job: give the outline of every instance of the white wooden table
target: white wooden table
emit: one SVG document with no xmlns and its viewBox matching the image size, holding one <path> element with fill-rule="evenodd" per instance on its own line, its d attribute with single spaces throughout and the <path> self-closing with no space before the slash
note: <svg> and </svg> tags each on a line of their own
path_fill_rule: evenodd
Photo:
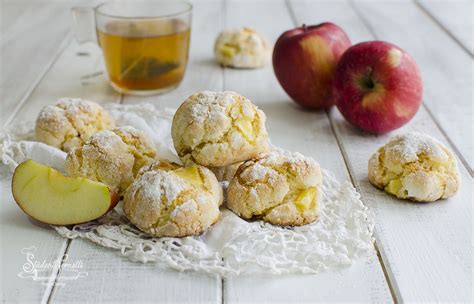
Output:
<svg viewBox="0 0 474 304">
<path fill-rule="evenodd" d="M 70 6 L 93 3 L 82 1 L 23 1 L 1 0 L 0 72 L 0 124 L 3 129 L 16 122 L 34 120 L 41 107 L 65 96 L 87 98 L 101 103 L 114 102 L 127 104 L 148 101 L 164 107 L 176 107 L 185 97 L 198 90 L 234 90 L 250 98 L 267 113 L 269 133 L 274 143 L 288 149 L 300 151 L 318 160 L 322 166 L 334 172 L 339 179 L 351 181 L 360 192 L 364 201 L 376 214 L 375 246 L 368 256 L 348 268 L 316 275 L 269 276 L 241 276 L 227 279 L 195 273 L 179 273 L 169 269 L 159 269 L 155 265 L 130 262 L 116 252 L 82 240 L 69 240 L 59 237 L 50 227 L 38 225 L 23 214 L 13 201 L 8 181 L 1 181 L 0 198 L 0 302 L 47 302 L 58 303 L 91 302 L 231 303 L 320 302 L 392 302 L 473 301 L 472 203 L 474 157 L 473 142 L 473 2 L 469 0 L 449 1 L 318 1 L 282 0 L 230 1 L 206 0 L 194 1 L 194 11 L 190 60 L 185 79 L 178 89 L 168 94 L 149 98 L 122 96 L 112 91 L 103 75 L 91 78 L 83 77 L 104 70 L 100 51 L 96 45 L 78 45 L 73 39 Z M 373 136 L 357 131 L 346 123 L 336 109 L 325 112 L 306 112 L 295 106 L 279 86 L 270 65 L 261 70 L 247 71 L 223 69 L 213 62 L 212 46 L 217 33 L 226 27 L 253 26 L 274 41 L 283 31 L 302 23 L 312 24 L 330 20 L 344 28 L 354 43 L 377 39 L 390 41 L 407 50 L 420 66 L 425 87 L 423 105 L 410 124 L 388 135 Z M 389 136 L 410 130 L 423 131 L 441 140 L 455 151 L 459 161 L 462 183 L 460 192 L 451 199 L 430 204 L 414 204 L 396 200 L 371 186 L 367 179 L 367 159 Z M 51 284 L 43 284 L 17 276 L 27 259 L 21 249 L 36 246 L 35 260 L 52 261 L 68 253 L 70 261 L 81 260 L 89 276 L 58 285 L 64 273 L 53 267 L 45 273 Z"/>
</svg>

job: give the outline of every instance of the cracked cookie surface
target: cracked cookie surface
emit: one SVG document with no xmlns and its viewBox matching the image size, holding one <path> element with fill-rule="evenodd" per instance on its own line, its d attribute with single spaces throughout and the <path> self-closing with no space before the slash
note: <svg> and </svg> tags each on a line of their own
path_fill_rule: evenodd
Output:
<svg viewBox="0 0 474 304">
<path fill-rule="evenodd" d="M 35 134 L 37 140 L 44 143 L 55 147 L 67 152 L 75 147 L 79 147 L 87 141 L 91 135 L 98 131 L 112 129 L 114 126 L 114 122 L 110 115 L 98 104 L 91 101 L 74 98 L 63 98 L 58 101 L 56 105 L 50 105 L 43 108 L 36 121 Z"/>
<path fill-rule="evenodd" d="M 299 153 L 285 153 L 274 151 L 265 157 L 244 162 L 239 168 L 230 183 L 227 192 L 227 207 L 244 219 L 261 219 L 272 224 L 285 226 L 304 225 L 317 220 L 322 188 L 322 174 L 319 165 L 312 159 L 304 156 Z"/>
<path fill-rule="evenodd" d="M 181 237 L 201 234 L 219 219 L 219 206 L 223 200 L 223 192 L 217 180 L 212 172 L 203 166 L 195 165 L 188 167 L 183 167 L 177 164 L 163 160 L 141 169 L 136 179 L 125 192 L 123 209 L 126 216 L 133 224 L 146 233 L 158 237 L 166 236 L 173 237 Z"/>
<path fill-rule="evenodd" d="M 458 190 L 460 183 L 460 179 L 458 171 L 456 158 L 450 150 L 440 142 L 428 135 L 416 132 L 412 132 L 403 135 L 397 136 L 391 139 L 375 153 L 370 157 L 368 165 L 368 173 L 369 181 L 375 186 L 401 199 L 407 199 L 420 202 L 431 202 L 443 198 L 447 198 L 451 196 Z"/>
<path fill-rule="evenodd" d="M 237 162 L 239 163 L 231 164 L 226 166 L 218 167 L 208 167 L 208 169 L 212 171 L 215 175 L 218 181 L 230 181 L 233 177 L 237 171 L 240 166 L 244 162 Z"/>
<path fill-rule="evenodd" d="M 271 45 L 266 38 L 265 38 L 255 30 L 251 28 L 245 27 L 241 29 L 228 29 L 220 33 L 215 42 L 214 51 L 217 62 L 225 66 L 240 68 L 258 68 L 263 66 L 268 63 L 271 57 L 271 53 L 272 49 Z"/>
<path fill-rule="evenodd" d="M 132 127 L 127 126 L 123 127 L 118 127 L 112 130 L 106 130 L 95 133 L 90 138 L 82 147 L 74 148 L 68 152 L 65 165 L 66 173 L 70 176 L 78 176 L 87 178 L 107 184 L 112 189 L 120 194 L 128 187 L 143 166 L 147 165 L 155 161 L 156 156 L 156 152 L 150 138 L 143 132 Z"/>
<path fill-rule="evenodd" d="M 260 110 L 248 99 L 234 92 L 227 91 L 219 92 L 203 91 L 190 96 L 183 102 L 174 115 L 172 125 L 172 135 L 174 146 L 183 163 L 187 165 L 194 163 L 205 166 L 216 167 L 225 166 L 260 156 L 268 152 L 269 148 L 268 135 L 265 127 L 266 115 Z"/>
</svg>

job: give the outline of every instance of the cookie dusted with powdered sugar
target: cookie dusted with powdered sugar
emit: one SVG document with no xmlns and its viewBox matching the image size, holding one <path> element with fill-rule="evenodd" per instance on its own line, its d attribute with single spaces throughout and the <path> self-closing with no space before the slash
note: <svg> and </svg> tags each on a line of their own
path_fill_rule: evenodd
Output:
<svg viewBox="0 0 474 304">
<path fill-rule="evenodd" d="M 185 165 L 194 163 L 205 166 L 216 167 L 221 167 L 257 157 L 268 152 L 269 148 L 268 135 L 265 127 L 266 115 L 260 110 L 248 99 L 234 92 L 227 91 L 219 92 L 203 91 L 190 96 L 183 102 L 174 115 L 172 125 L 172 136 L 175 149 Z"/>
<path fill-rule="evenodd" d="M 458 171 L 456 158 L 450 150 L 440 142 L 428 135 L 414 132 L 401 135 L 393 138 L 376 152 L 372 156 L 369 160 L 368 167 L 368 173 L 369 181 L 375 186 L 399 198 L 422 202 L 430 202 L 435 201 L 441 198 L 447 198 L 451 196 L 458 190 L 460 183 L 460 179 Z"/>
<path fill-rule="evenodd" d="M 65 165 L 66 173 L 70 176 L 78 176 L 105 183 L 115 191 L 122 194 L 132 181 L 142 167 L 154 162 L 156 157 L 156 151 L 151 140 L 145 133 L 130 126 L 118 127 L 112 130 L 106 130 L 95 133 L 82 147 L 74 148 L 68 152 Z"/>
<path fill-rule="evenodd" d="M 223 192 L 217 180 L 212 172 L 203 166 L 195 165 L 186 168 L 167 161 L 160 161 L 142 169 L 137 178 L 130 186 L 125 193 L 123 209 L 126 216 L 136 227 L 148 234 L 158 237 L 181 237 L 201 234 L 219 219 L 219 206 L 223 200 Z"/>
<path fill-rule="evenodd" d="M 217 62 L 225 66 L 237 68 L 257 68 L 262 67 L 270 61 L 272 48 L 270 43 L 260 34 L 255 29 L 245 27 L 241 29 L 228 29 L 220 33 L 216 40 L 214 50 Z"/>
<path fill-rule="evenodd" d="M 265 157 L 247 161 L 240 166 L 230 183 L 227 192 L 227 207 L 244 219 L 259 219 L 277 225 L 291 226 L 296 225 L 304 225 L 317 220 L 319 205 L 321 200 L 322 182 L 322 175 L 319 165 L 312 159 L 297 153 L 290 154 L 274 151 Z"/>
<path fill-rule="evenodd" d="M 98 131 L 112 129 L 114 126 L 114 122 L 110 115 L 98 104 L 91 101 L 74 98 L 63 98 L 58 101 L 56 105 L 50 105 L 43 108 L 36 121 L 35 133 L 37 140 L 44 143 L 55 147 L 67 152 L 75 147 L 79 147 L 87 141 L 91 135 Z"/>
</svg>

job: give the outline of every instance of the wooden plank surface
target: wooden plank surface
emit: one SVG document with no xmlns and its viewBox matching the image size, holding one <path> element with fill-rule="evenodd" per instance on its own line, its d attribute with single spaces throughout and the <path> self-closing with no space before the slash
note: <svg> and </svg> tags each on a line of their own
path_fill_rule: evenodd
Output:
<svg viewBox="0 0 474 304">
<path fill-rule="evenodd" d="M 424 88 L 423 101 L 436 123 L 448 137 L 471 174 L 474 167 L 474 140 L 472 127 L 473 107 L 473 59 L 445 32 L 411 1 L 379 1 L 375 2 L 370 1 L 356 1 L 354 7 L 366 21 L 375 38 L 392 42 L 405 50 L 414 57 L 421 70 Z"/>
<path fill-rule="evenodd" d="M 30 278 L 22 278 L 17 275 L 23 271 L 23 267 L 29 267 L 30 263 L 26 260 L 26 255 L 22 253 L 22 249 L 29 248 L 33 255 L 32 261 L 54 261 L 61 258 L 66 246 L 66 240 L 62 238 L 55 233 L 46 225 L 42 225 L 26 216 L 18 207 L 14 201 L 11 192 L 11 185 L 3 180 L 0 180 L 0 201 L 3 205 L 0 209 L 0 245 L 1 249 L 0 254 L 0 298 L 3 303 L 37 303 L 44 300 L 44 295 L 50 292 L 57 271 L 57 267 L 46 269 L 39 274 L 46 279 L 42 280 L 46 285 L 42 285 L 40 281 L 34 281 Z"/>
<path fill-rule="evenodd" d="M 451 35 L 471 56 L 474 55 L 474 23 L 473 18 L 474 2 L 470 0 L 457 0 L 453 1 L 443 0 L 418 0 L 419 5 L 447 31 L 449 35 Z"/>
<path fill-rule="evenodd" d="M 55 288 L 51 298 L 52 302 L 65 303 L 88 301 L 92 297 L 97 302 L 112 302 L 123 301 L 135 303 L 147 303 L 151 302 L 166 303 L 221 303 L 222 281 L 220 277 L 200 273 L 190 272 L 182 273 L 169 269 L 159 269 L 156 264 L 141 264 L 128 261 L 118 253 L 92 244 L 85 240 L 73 240 L 68 251 L 69 256 L 83 259 L 88 275 L 88 280 L 78 280 L 63 287 Z M 219 15 L 222 9 L 222 3 L 218 1 L 193 1 L 194 11 L 190 55 L 187 71 L 182 83 L 179 88 L 169 93 L 157 96 L 145 97 L 124 96 L 122 103 L 129 104 L 148 102 L 156 104 L 163 108 L 168 107 L 176 108 L 184 99 L 196 91 L 205 89 L 214 90 L 222 90 L 222 69 L 212 61 L 212 49 L 213 41 L 221 26 Z M 100 87 L 109 85 L 99 78 Z M 77 85 L 77 81 L 69 85 Z"/>
<path fill-rule="evenodd" d="M 55 288 L 50 300 L 54 303 L 86 303 L 90 302 L 99 303 L 221 303 L 221 288 L 219 276 L 204 275 L 194 272 L 178 272 L 168 268 L 159 267 L 154 263 L 144 264 L 132 262 L 122 257 L 115 251 L 97 245 L 85 240 L 73 240 L 68 251 L 70 261 L 83 261 L 84 270 L 88 272 L 87 278 L 75 280 L 62 287 Z"/>
<path fill-rule="evenodd" d="M 8 87 L 4 88 L 8 95 L 2 102 L 1 116 L 8 117 L 9 125 L 26 121 L 34 121 L 43 106 L 54 103 L 59 97 L 81 97 L 103 102 L 118 101 L 119 95 L 113 92 L 104 79 L 100 84 L 80 80 L 82 76 L 101 70 L 101 53 L 96 45 L 79 46 L 74 42 L 57 58 L 44 57 L 60 52 L 62 42 L 58 34 L 69 30 L 71 25 L 70 4 L 15 2 L 7 2 L 2 7 L 2 14 L 7 17 L 2 19 L 2 31 L 7 30 L 7 35 L 1 35 L 2 51 L 6 49 L 2 56 L 6 69 L 2 71 L 2 77 L 6 78 L 8 70 L 17 69 L 23 73 L 25 67 L 29 75 L 15 74 L 23 78 L 12 83 L 13 88 Z M 33 281 L 19 278 L 18 274 L 26 260 L 24 255 L 20 253 L 21 249 L 32 246 L 36 246 L 35 260 L 50 262 L 62 257 L 68 245 L 69 241 L 60 237 L 48 226 L 40 226 L 26 217 L 16 205 L 10 195 L 11 190 L 2 192 L 2 202 L 8 202 L 1 209 L 2 239 L 8 241 L 8 245 L 2 246 L 1 261 L 9 261 L 2 266 L 2 300 L 9 302 L 36 302 L 48 300 L 53 284 L 45 286 Z M 52 68 L 46 67 L 43 76 L 30 69 L 40 69 L 42 63 L 50 63 L 54 63 Z M 54 283 L 58 271 L 56 267 L 42 275 L 50 277 L 50 282 Z M 23 48 L 36 51 L 32 56 L 22 54 Z M 20 96 L 16 94 L 26 87 L 32 91 L 22 92 L 30 95 Z M 43 78 L 39 82 L 29 76 Z M 5 57 L 9 54 L 15 54 L 15 58 Z M 11 188 L 2 181 L 2 187 Z M 79 52 L 89 56 L 78 56 Z M 34 22 L 42 22 L 40 26 Z M 26 97 L 24 104 L 20 102 Z M 55 43 L 55 38 L 61 44 Z M 5 65 L 6 58 L 9 65 Z M 13 109 L 10 103 L 14 103 Z M 29 64 L 19 64 L 25 62 Z M 43 49 L 48 44 L 47 48 Z"/>
<path fill-rule="evenodd" d="M 454 198 L 431 204 L 415 204 L 397 200 L 374 188 L 367 180 L 367 160 L 390 136 L 412 130 L 416 130 L 430 134 L 446 143 L 446 139 L 425 109 L 421 108 L 415 119 L 405 127 L 389 135 L 375 136 L 360 132 L 345 122 L 336 109 L 331 110 L 331 118 L 350 170 L 351 175 L 363 197 L 376 214 L 376 239 L 397 300 L 409 302 L 458 301 L 467 301 L 471 298 L 472 252 L 471 244 L 472 234 L 472 180 L 464 167 L 460 166 L 464 185 Z M 374 38 L 366 25 L 378 12 L 383 16 L 394 7 L 385 7 L 383 2 L 371 2 L 371 14 L 363 15 L 363 19 L 358 20 L 349 12 L 353 10 L 349 2 L 338 2 L 338 9 L 333 3 L 324 5 L 300 1 L 292 1 L 292 7 L 299 22 L 316 23 L 326 20 L 334 21 L 347 30 L 354 43 Z M 389 21 L 386 25 L 379 23 L 379 31 L 388 31 L 385 27 L 392 27 Z M 405 42 L 399 41 L 402 48 Z M 365 7 L 359 10 L 370 10 Z M 341 10 L 346 14 L 340 15 Z"/>
<path fill-rule="evenodd" d="M 121 98 L 120 94 L 116 93 L 107 82 L 106 76 L 103 70 L 104 68 L 101 49 L 96 45 L 91 43 L 79 45 L 74 39 L 60 56 L 38 85 L 26 102 L 19 110 L 12 122 L 31 120 L 35 120 L 41 109 L 44 105 L 54 104 L 59 98 L 66 97 L 76 97 L 91 100 L 101 104 L 113 102 L 120 102 Z"/>
<path fill-rule="evenodd" d="M 393 199 L 370 185 L 367 180 L 367 159 L 390 136 L 372 136 L 356 131 L 346 123 L 334 108 L 329 114 L 305 112 L 293 105 L 277 83 L 270 66 L 260 70 L 248 71 L 223 70 L 213 62 L 212 48 L 215 37 L 223 27 L 253 25 L 274 42 L 279 33 L 293 26 L 287 9 L 282 1 L 229 1 L 223 6 L 219 0 L 195 1 L 192 42 L 188 71 L 180 87 L 169 94 L 146 98 L 125 97 L 123 103 L 153 102 L 165 107 L 177 107 L 183 99 L 198 90 L 234 90 L 248 96 L 267 113 L 269 131 L 274 144 L 312 156 L 342 179 L 349 179 L 344 161 L 348 164 L 351 177 L 362 194 L 365 202 L 376 212 L 376 238 L 395 299 L 401 302 L 472 301 L 472 176 L 472 127 L 472 105 L 466 101 L 472 100 L 472 44 L 471 55 L 459 46 L 458 41 L 466 41 L 463 30 L 465 21 L 447 20 L 442 5 L 426 7 L 429 1 L 422 0 L 420 7 L 410 2 L 287 1 L 298 22 L 314 23 L 332 21 L 342 26 L 354 42 L 378 38 L 394 42 L 412 54 L 421 67 L 425 83 L 425 102 L 428 108 L 422 108 L 411 124 L 393 133 L 416 130 L 428 133 L 449 144 L 453 144 L 466 166 L 461 168 L 463 184 L 460 192 L 451 199 L 431 204 L 412 204 Z M 14 203 L 8 184 L 0 180 L 0 200 L 3 204 L 0 214 L 0 259 L 1 279 L 0 298 L 5 302 L 98 302 L 188 302 L 197 303 L 240 302 L 247 303 L 355 301 L 388 302 L 392 300 L 387 282 L 375 252 L 349 268 L 317 275 L 299 275 L 279 277 L 259 276 L 237 277 L 226 279 L 193 273 L 182 273 L 127 261 L 114 251 L 105 249 L 83 240 L 68 241 L 59 237 L 49 228 L 30 221 Z M 65 96 L 86 98 L 100 102 L 118 102 L 122 97 L 112 91 L 103 75 L 87 77 L 103 69 L 100 50 L 94 45 L 80 46 L 73 42 L 62 52 L 69 29 L 69 3 L 39 1 L 36 7 L 29 1 L 3 1 L 1 5 L 0 51 L 2 58 L 0 89 L 1 100 L 0 125 L 35 119 L 41 107 Z M 20 250 L 30 246 L 36 246 L 35 259 L 50 261 L 60 258 L 67 251 L 71 260 L 82 260 L 89 276 L 54 289 L 17 276 L 26 260 Z M 56 281 L 57 267 L 46 273 L 50 281 Z"/>
<path fill-rule="evenodd" d="M 55 102 L 56 98 L 70 94 L 80 97 L 82 88 L 71 88 L 64 85 L 66 79 L 79 79 L 82 73 L 88 73 L 89 65 L 79 62 L 78 66 L 69 63 L 76 54 L 74 49 L 57 59 L 57 55 L 62 51 L 62 45 L 70 27 L 69 6 L 56 3 L 48 3 L 36 4 L 28 2 L 17 2 L 7 1 L 1 4 L 2 23 L 0 43 L 2 64 L 0 87 L 2 101 L 0 119 L 2 127 L 7 127 L 11 124 L 34 120 L 43 106 Z M 1 277 L 1 300 L 7 302 L 38 302 L 47 300 L 58 271 L 57 266 L 47 270 L 40 275 L 49 278 L 50 285 L 43 285 L 38 281 L 20 278 L 18 274 L 27 261 L 25 255 L 21 253 L 21 249 L 33 246 L 37 249 L 34 253 L 34 260 L 51 262 L 61 258 L 67 246 L 68 241 L 60 237 L 48 227 L 31 220 L 18 208 L 11 196 L 10 185 L 1 180 L 1 198 L 2 206 L 0 214 L 2 248 L 0 260 L 2 272 Z M 39 81 L 45 74 L 55 59 L 61 73 L 49 73 L 47 79 L 38 85 Z"/>
<path fill-rule="evenodd" d="M 315 159 L 325 168 L 335 173 L 339 180 L 348 180 L 347 170 L 329 121 L 325 112 L 307 112 L 295 105 L 283 91 L 277 81 L 271 63 L 262 69 L 248 70 L 225 69 L 225 89 L 238 92 L 249 98 L 267 114 L 267 128 L 273 144 L 288 150 L 298 151 Z M 224 281 L 224 302 L 229 303 L 274 303 L 279 302 L 288 303 L 341 301 L 342 302 L 391 302 L 391 295 L 374 249 L 367 257 L 362 259 L 350 267 L 335 271 L 330 271 L 316 275 L 267 276 L 261 275 L 244 276 L 229 278 Z M 293 27 L 294 25 L 287 7 L 284 1 L 268 1 L 258 0 L 251 3 L 240 1 L 227 1 L 225 15 L 225 28 L 233 28 L 247 26 L 254 27 L 274 43 L 282 32 Z"/>
<path fill-rule="evenodd" d="M 6 202 L 0 211 L 2 216 L 1 225 L 2 240 L 8 240 L 9 244 L 2 247 L 1 256 L 1 261 L 8 261 L 2 269 L 2 276 L 4 299 L 8 302 L 12 301 L 25 302 L 38 302 L 42 299 L 48 299 L 52 286 L 44 286 L 39 283 L 18 278 L 17 273 L 21 271 L 21 266 L 26 262 L 25 255 L 20 253 L 21 249 L 33 245 L 39 249 L 35 254 L 35 260 L 50 262 L 62 257 L 68 245 L 69 241 L 58 236 L 55 231 L 47 226 L 40 226 L 34 221 L 30 220 L 16 205 L 11 196 L 10 185 L 2 181 L 2 187 L 9 190 L 1 191 L 2 197 L 1 202 Z M 80 78 L 94 73 L 103 69 L 100 49 L 92 44 L 80 46 L 73 41 L 60 56 L 17 113 L 12 120 L 12 124 L 35 120 L 42 107 L 46 105 L 55 103 L 59 97 L 79 97 L 93 100 L 100 103 L 109 102 L 118 102 L 121 97 L 110 88 L 103 75 L 85 80 Z M 47 273 L 54 282 L 57 274 L 56 268 Z M 78 55 L 87 53 L 88 56 Z"/>
<path fill-rule="evenodd" d="M 27 2 L 17 3 L 6 1 L 2 1 L 0 5 L 1 9 L 0 14 L 0 29 L 2 34 L 0 37 L 0 42 L 7 37 L 12 36 L 11 29 L 14 25 L 24 18 L 29 16 L 31 19 L 32 12 L 34 11 L 35 5 Z"/>
<path fill-rule="evenodd" d="M 343 144 L 351 168 L 351 172 L 365 201 L 376 214 L 376 225 L 375 236 L 391 281 L 398 300 L 409 302 L 466 302 L 472 300 L 472 198 L 473 180 L 464 167 L 460 166 L 462 185 L 458 193 L 452 198 L 429 204 L 417 204 L 395 199 L 376 189 L 367 180 L 367 162 L 370 156 L 393 135 L 411 131 L 420 131 L 431 135 L 449 145 L 441 132 L 425 111 L 421 111 L 410 124 L 388 135 L 378 137 L 359 132 L 349 125 L 335 109 L 332 116 L 336 131 Z"/>
<path fill-rule="evenodd" d="M 71 27 L 71 22 L 69 5 L 56 2 L 39 4 L 23 2 L 8 2 L 2 3 L 2 23 L 0 45 L 0 53 L 2 57 L 2 67 L 0 81 L 0 98 L 2 102 L 2 110 L 0 114 L 0 126 L 5 127 L 10 121 L 11 115 L 15 113 L 64 48 L 66 44 Z M 12 11 L 11 16 L 8 11 Z"/>
</svg>

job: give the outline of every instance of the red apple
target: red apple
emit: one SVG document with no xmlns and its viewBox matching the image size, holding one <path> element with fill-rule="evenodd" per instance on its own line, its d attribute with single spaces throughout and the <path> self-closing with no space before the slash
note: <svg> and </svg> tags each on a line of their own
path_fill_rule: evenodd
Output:
<svg viewBox="0 0 474 304">
<path fill-rule="evenodd" d="M 385 133 L 403 126 L 414 116 L 420 107 L 422 95 L 422 82 L 419 70 L 413 58 L 402 49 L 390 43 L 381 41 L 369 41 L 352 46 L 342 56 L 335 71 L 333 85 L 333 94 L 337 107 L 344 117 L 352 124 L 371 133 Z"/>
<path fill-rule="evenodd" d="M 327 108 L 333 105 L 333 100 L 331 97 L 331 81 L 335 67 L 339 59 L 346 49 L 351 46 L 350 40 L 344 31 L 339 27 L 332 23 L 326 22 L 318 25 L 304 26 L 300 27 L 284 32 L 278 39 L 274 47 L 273 56 L 273 67 L 277 78 L 279 82 L 288 95 L 296 102 L 304 107 L 315 109 L 322 109 Z"/>
</svg>

